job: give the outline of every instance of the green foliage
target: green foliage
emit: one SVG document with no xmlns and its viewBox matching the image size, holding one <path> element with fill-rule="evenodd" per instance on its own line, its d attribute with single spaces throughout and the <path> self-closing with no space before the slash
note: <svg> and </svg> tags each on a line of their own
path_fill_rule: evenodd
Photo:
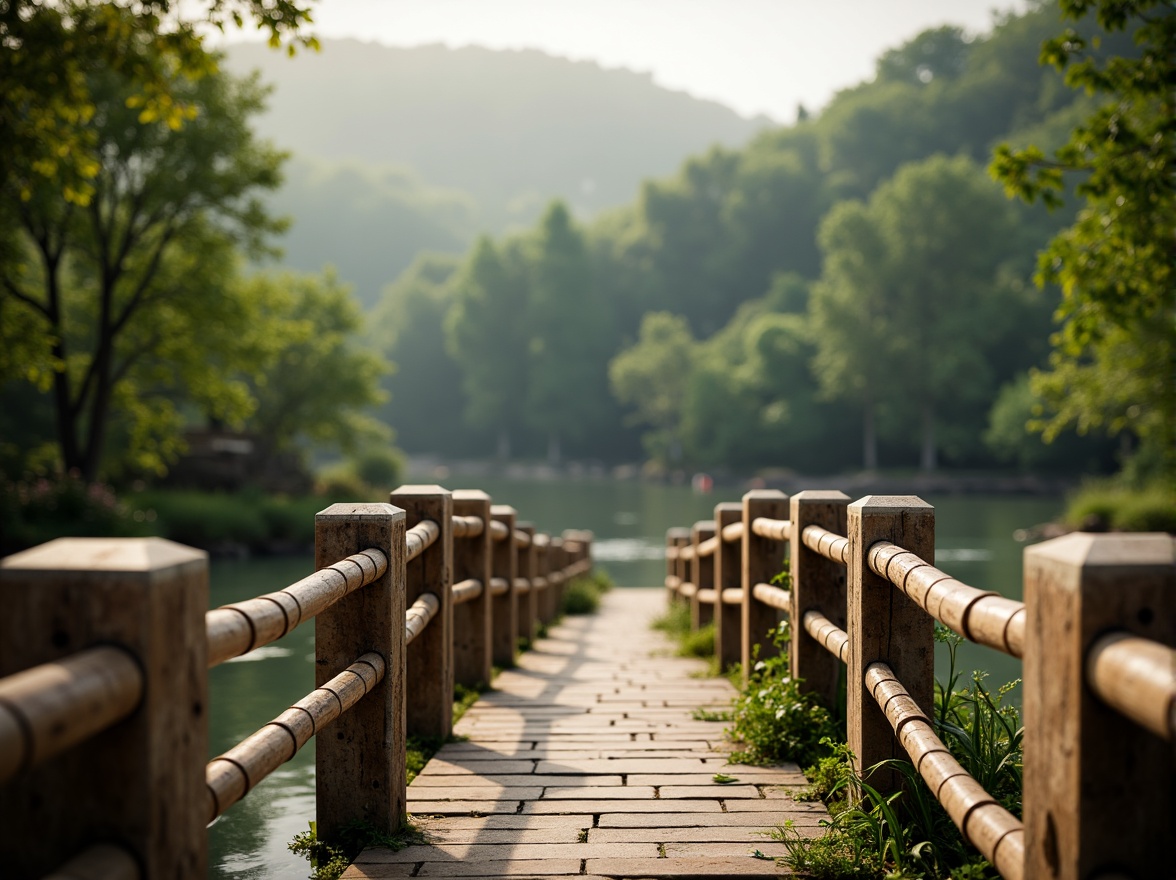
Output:
<svg viewBox="0 0 1176 880">
<path fill-rule="evenodd" d="M 314 516 L 324 505 L 320 497 L 290 498 L 253 491 L 238 493 L 212 493 L 193 490 L 152 490 L 128 496 L 130 503 L 148 517 L 150 532 L 187 545 L 204 548 L 232 545 L 263 551 L 274 545 L 284 548 L 294 545 L 303 547 L 312 546 L 314 539 Z"/>
<path fill-rule="evenodd" d="M 703 659 L 710 659 L 714 656 L 715 638 L 715 631 L 713 623 L 702 626 L 698 629 L 687 634 L 680 639 L 679 652 L 680 656 L 697 657 Z"/>
<path fill-rule="evenodd" d="M 461 719 L 469 708 L 473 706 L 482 694 L 487 692 L 491 689 L 488 684 L 484 683 L 471 687 L 456 682 L 454 688 L 453 721 L 455 723 Z"/>
<path fill-rule="evenodd" d="M 334 500 L 370 500 L 386 497 L 390 489 L 400 484 L 404 466 L 403 458 L 397 451 L 386 446 L 369 444 L 343 460 L 323 468 L 316 476 L 314 492 L 322 498 Z"/>
<path fill-rule="evenodd" d="M 832 816 L 822 836 L 808 840 L 787 823 L 772 834 L 784 843 L 788 853 L 783 860 L 792 870 L 818 878 L 856 878 L 912 880 L 996 880 L 996 871 L 968 845 L 909 761 L 891 760 L 879 764 L 897 771 L 903 780 L 900 791 L 885 797 L 858 776 L 847 747 L 827 740 L 822 744 L 833 750 L 805 772 L 812 782 L 806 796 L 824 799 Z M 948 679 L 936 683 L 934 726 L 947 748 L 966 770 L 1007 809 L 1020 816 L 1022 783 L 1022 729 L 1017 709 L 1002 702 L 1018 682 L 1006 684 L 993 694 L 983 685 L 983 673 L 975 674 L 970 686 L 960 688 L 955 655 L 962 638 L 939 626 L 935 637 L 949 646 Z"/>
<path fill-rule="evenodd" d="M 688 603 L 676 602 L 670 605 L 665 613 L 651 623 L 652 628 L 666 633 L 677 645 L 678 656 L 695 657 L 713 661 L 715 633 L 713 624 L 708 624 L 696 630 L 692 628 L 690 607 Z M 720 671 L 716 666 L 707 675 L 717 675 Z"/>
<path fill-rule="evenodd" d="M 57 475 L 13 482 L 0 477 L 0 555 L 16 552 L 65 535 L 81 537 L 128 537 L 142 533 L 146 524 L 145 513 L 118 499 L 111 487 L 101 483 L 87 483 L 74 475 Z"/>
<path fill-rule="evenodd" d="M 457 362 L 446 353 L 445 317 L 455 300 L 454 276 L 462 261 L 455 256 L 428 253 L 420 255 L 396 282 L 386 287 L 368 322 L 367 342 L 397 366 L 394 372 L 384 375 L 382 386 L 390 398 L 377 413 L 384 422 L 396 425 L 398 445 L 406 450 L 446 456 L 470 456 L 480 452 L 481 433 L 466 422 L 461 372 Z"/>
<path fill-rule="evenodd" d="M 308 831 L 297 834 L 287 847 L 294 854 L 304 856 L 309 861 L 311 868 L 310 880 L 337 880 L 345 871 L 355 857 L 367 847 L 383 847 L 396 852 L 409 846 L 423 844 L 428 842 L 424 833 L 410 822 L 406 822 L 403 828 L 394 834 L 383 833 L 366 823 L 354 823 L 342 829 L 339 840 L 332 843 L 319 840 L 317 834 L 317 823 L 312 821 Z"/>
<path fill-rule="evenodd" d="M 1166 483 L 1155 482 L 1150 484 L 1136 485 L 1119 481 L 1087 481 L 1068 501 L 1062 518 L 1065 523 L 1073 528 L 1091 531 L 1164 531 L 1176 534 L 1176 490 Z"/>
<path fill-rule="evenodd" d="M 365 412 L 383 400 L 378 381 L 389 368 L 379 355 L 360 346 L 357 340 L 363 317 L 347 286 L 340 283 L 330 270 L 320 276 L 284 274 L 276 275 L 258 274 L 244 281 L 242 295 L 247 301 L 266 304 L 269 319 L 265 324 L 271 351 L 262 368 L 249 377 L 256 408 L 246 424 L 267 450 L 282 451 L 311 445 L 360 454 L 356 462 L 357 473 L 365 458 L 380 473 L 397 472 L 399 467 L 388 458 L 385 446 L 391 439 L 387 428 Z"/>
<path fill-rule="evenodd" d="M 1176 113 L 1171 84 L 1176 64 L 1176 18 L 1163 0 L 1061 0 L 1062 16 L 1078 24 L 1093 17 L 1105 35 L 1130 34 L 1136 48 L 1121 54 L 1099 54 L 1103 34 L 1086 35 L 1070 27 L 1042 45 L 1041 62 L 1065 73 L 1066 84 L 1097 97 L 1097 106 L 1074 130 L 1069 141 L 1049 157 L 1035 145 L 1016 150 L 1006 145 L 998 149 L 991 169 L 1010 195 L 1061 205 L 1067 173 L 1080 175 L 1074 191 L 1083 203 L 1075 222 L 1055 237 L 1039 260 L 1038 284 L 1059 284 L 1063 295 L 1049 368 L 1034 375 L 1031 386 L 1048 409 L 1033 425 L 1049 439 L 1072 427 L 1082 433 L 1104 424 L 1112 433 L 1129 430 L 1157 452 L 1157 472 L 1170 481 L 1176 476 L 1176 387 L 1171 380 L 1176 359 L 1176 280 L 1171 242 L 1176 223 L 1176 141 L 1170 124 Z"/>
<path fill-rule="evenodd" d="M 566 585 L 561 601 L 560 614 L 577 615 L 594 613 L 598 609 L 602 594 L 612 588 L 611 581 L 606 573 L 595 570 L 588 575 L 574 578 Z"/>
<path fill-rule="evenodd" d="M 228 281 L 236 266 L 235 247 L 261 256 L 269 236 L 282 226 L 265 212 L 257 193 L 278 186 L 283 155 L 254 139 L 249 122 L 261 107 L 263 92 L 254 80 L 235 80 L 213 72 L 215 57 L 197 59 L 206 71 L 197 78 L 174 72 L 167 83 L 166 98 L 187 107 L 182 122 L 136 105 L 143 85 L 137 67 L 92 68 L 82 84 L 95 110 L 77 123 L 97 162 L 84 177 L 89 193 L 66 197 L 57 174 L 33 174 L 18 183 L 11 175 L 0 189 L 0 224 L 7 248 L 0 256 L 0 296 L 6 316 L 15 312 L 33 333 L 22 345 L 30 359 L 15 376 L 53 394 L 56 440 L 62 467 L 92 481 L 101 473 L 108 444 L 127 451 L 135 468 L 158 471 L 178 452 L 179 396 L 184 395 L 216 417 L 237 422 L 251 412 L 253 400 L 235 373 L 254 365 L 267 343 L 253 304 L 237 295 Z M 84 4 L 88 14 L 113 14 L 116 28 L 134 28 L 134 13 L 114 4 Z M 167 50 L 150 34 L 139 34 L 145 53 L 168 69 Z M 21 4 L 41 13 L 40 4 Z"/>
<path fill-rule="evenodd" d="M 960 675 L 956 667 L 956 652 L 964 638 L 937 624 L 936 639 L 947 644 L 949 652 L 948 676 L 945 682 L 936 681 L 934 727 L 949 750 L 981 786 L 1007 809 L 1017 815 L 1021 812 L 1023 730 L 1017 706 L 1004 704 L 1004 700 L 1020 683 L 1020 679 L 1004 684 L 993 694 L 984 685 L 985 673 L 974 672 L 970 687 L 957 687 Z"/>
<path fill-rule="evenodd" d="M 970 412 L 982 412 L 997 388 L 990 355 L 1011 335 L 1020 331 L 1026 310 L 1021 288 L 1014 280 L 1016 218 L 993 185 L 968 158 L 938 156 L 905 166 L 873 192 L 868 203 L 842 202 L 827 215 L 819 231 L 826 269 L 812 292 L 811 321 L 818 348 L 813 367 L 826 394 L 856 402 L 869 420 L 877 409 L 885 407 L 920 427 L 922 468 L 935 469 L 940 445 L 948 440 L 938 422 L 949 416 L 959 432 Z M 867 467 L 875 456 L 867 449 Z"/>
<path fill-rule="evenodd" d="M 693 720 L 702 721 L 720 721 L 725 722 L 731 720 L 731 713 L 728 711 L 713 710 L 701 707 L 693 709 L 691 716 Z M 731 781 L 717 778 L 715 777 L 714 782 Z M 718 774 L 715 776 L 720 776 L 723 774 Z"/>
<path fill-rule="evenodd" d="M 202 109 L 178 83 L 213 76 L 217 64 L 202 46 L 207 24 L 222 30 L 251 20 L 268 33 L 271 47 L 288 40 L 291 53 L 296 42 L 317 48 L 317 41 L 298 32 L 310 20 L 309 5 L 284 0 L 209 0 L 184 6 L 184 13 L 196 13 L 196 21 L 180 18 L 171 0 L 147 0 L 133 4 L 76 0 L 56 4 L 39 0 L 11 0 L 0 15 L 0 42 L 6 47 L 0 62 L 0 149 L 6 160 L 0 171 L 0 189 L 14 192 L 27 202 L 37 190 L 50 185 L 66 203 L 87 207 L 103 187 L 97 180 L 104 152 L 90 124 L 106 110 L 92 80 L 93 71 L 104 70 L 128 82 L 126 99 L 132 127 L 163 124 L 175 131 L 192 122 Z"/>
<path fill-rule="evenodd" d="M 685 318 L 665 312 L 649 312 L 642 319 L 638 343 L 619 354 L 609 364 L 609 374 L 612 391 L 620 403 L 634 408 L 632 422 L 650 429 L 642 436 L 647 452 L 658 461 L 674 462 L 681 458 L 680 426 L 683 408 L 693 366 L 695 343 Z"/>
<path fill-rule="evenodd" d="M 789 634 L 787 624 L 783 623 L 772 635 L 773 643 L 780 653 L 764 659 L 756 659 L 746 686 L 734 701 L 729 735 L 744 747 L 731 755 L 730 761 L 754 764 L 793 761 L 804 767 L 827 755 L 828 747 L 822 740 L 844 736 L 830 711 L 813 696 L 802 691 L 789 672 L 788 646 Z"/>
</svg>

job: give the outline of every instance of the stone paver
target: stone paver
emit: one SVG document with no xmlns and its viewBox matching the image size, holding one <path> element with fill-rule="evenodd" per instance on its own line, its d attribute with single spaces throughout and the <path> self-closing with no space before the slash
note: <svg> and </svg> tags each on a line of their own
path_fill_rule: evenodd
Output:
<svg viewBox="0 0 1176 880">
<path fill-rule="evenodd" d="M 821 805 L 793 802 L 789 791 L 806 783 L 797 766 L 755 767 L 727 764 L 722 721 L 695 720 L 693 710 L 701 706 L 722 709 L 735 693 L 726 680 L 706 678 L 702 661 L 673 657 L 667 640 L 647 626 L 662 611 L 665 595 L 662 589 L 621 589 L 606 595 L 600 614 L 566 620 L 494 681 L 496 690 L 483 696 L 456 726 L 455 733 L 468 738 L 445 746 L 408 789 L 409 809 L 431 843 L 396 852 L 375 848 L 364 851 L 344 876 L 347 880 L 405 877 L 523 877 L 639 878 L 779 876 L 784 871 L 773 861 L 784 849 L 764 832 L 788 820 L 803 834 L 817 834 L 826 815 Z M 730 785 L 713 782 L 716 772 L 737 778 Z"/>
</svg>

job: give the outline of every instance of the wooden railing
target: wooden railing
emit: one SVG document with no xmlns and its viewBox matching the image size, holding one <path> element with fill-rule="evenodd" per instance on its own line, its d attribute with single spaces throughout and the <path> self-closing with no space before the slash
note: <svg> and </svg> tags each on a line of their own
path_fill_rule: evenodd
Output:
<svg viewBox="0 0 1176 880">
<path fill-rule="evenodd" d="M 479 491 L 451 492 L 436 486 L 404 486 L 391 493 L 390 504 L 335 504 L 315 516 L 316 573 L 276 592 L 208 611 L 208 565 L 205 553 L 160 539 L 60 539 L 0 561 L 0 875 L 6 878 L 204 878 L 207 871 L 207 826 L 329 725 L 316 744 L 316 813 L 319 838 L 330 841 L 356 822 L 390 834 L 403 825 L 406 801 L 406 735 L 446 738 L 451 733 L 454 684 L 490 683 L 492 665 L 512 666 L 518 640 L 556 616 L 567 580 L 590 571 L 592 534 L 570 530 L 561 537 L 545 536 Z M 208 762 L 208 669 L 277 640 L 315 617 L 315 690 L 228 751 Z"/>
<path fill-rule="evenodd" d="M 934 508 L 915 497 L 867 497 L 853 503 L 842 492 L 802 492 L 790 498 L 777 491 L 753 491 L 739 504 L 717 504 L 714 520 L 668 531 L 666 584 L 673 602 L 690 602 L 693 625 L 715 622 L 715 651 L 723 666 L 742 661 L 745 676 L 757 645 L 761 656 L 775 650 L 768 636 L 785 616 L 791 619 L 790 669 L 802 687 L 832 705 L 838 700 L 840 672 L 845 668 L 848 745 L 861 769 L 891 758 L 909 759 L 965 837 L 1008 880 L 1169 877 L 1172 873 L 1169 845 L 1176 827 L 1172 746 L 1176 724 L 1176 561 L 1172 536 L 1164 534 L 1068 535 L 1025 549 L 1024 603 L 960 583 L 934 566 Z M 935 621 L 972 641 L 1023 660 L 1024 773 L 1023 821 L 1004 809 L 953 758 L 933 729 Z M 900 790 L 900 775 L 884 768 L 873 771 L 869 782 L 885 794 Z M 790 590 L 769 584 L 789 560 Z"/>
</svg>

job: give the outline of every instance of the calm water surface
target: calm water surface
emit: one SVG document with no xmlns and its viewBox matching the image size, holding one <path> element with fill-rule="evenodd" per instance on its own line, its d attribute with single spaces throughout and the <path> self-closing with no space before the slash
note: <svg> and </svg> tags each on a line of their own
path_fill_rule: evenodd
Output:
<svg viewBox="0 0 1176 880">
<path fill-rule="evenodd" d="M 540 529 L 556 534 L 566 528 L 588 528 L 597 535 L 596 560 L 620 586 L 660 586 L 664 573 L 663 549 L 665 529 L 712 517 L 715 503 L 739 500 L 741 489 L 720 490 L 706 497 L 693 494 L 689 488 L 606 481 L 526 482 L 482 478 L 450 482 L 456 488 L 474 485 L 487 491 L 496 503 L 510 504 Z M 314 739 L 301 752 L 226 813 L 210 830 L 212 876 L 226 878 L 305 878 L 308 874 L 307 862 L 288 853 L 287 845 L 297 832 L 306 830 L 314 812 Z M 970 585 L 1020 599 L 1022 546 L 1012 540 L 1013 531 L 1052 519 L 1061 506 L 1056 499 L 973 497 L 926 498 L 937 508 L 937 565 Z M 212 702 L 210 748 L 213 755 L 225 751 L 313 689 L 313 621 L 281 641 L 210 671 Z M 314 560 L 307 558 L 213 562 L 211 603 L 217 606 L 281 588 L 311 572 Z M 983 648 L 966 644 L 960 651 L 964 667 L 986 669 L 994 685 L 1020 676 L 1020 662 Z M 937 659 L 941 672 L 947 657 L 942 653 Z"/>
</svg>

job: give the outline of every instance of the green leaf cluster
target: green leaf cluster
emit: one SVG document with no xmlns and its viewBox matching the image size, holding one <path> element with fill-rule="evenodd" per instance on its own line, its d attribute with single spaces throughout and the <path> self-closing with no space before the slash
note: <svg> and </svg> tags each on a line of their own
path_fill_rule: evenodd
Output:
<svg viewBox="0 0 1176 880">
<path fill-rule="evenodd" d="M 802 688 L 800 682 L 790 675 L 788 649 L 789 633 L 787 623 L 782 623 L 771 636 L 777 653 L 763 659 L 756 656 L 746 685 L 733 703 L 728 735 L 743 748 L 730 756 L 730 761 L 756 764 L 789 761 L 808 766 L 828 756 L 830 740 L 843 738 L 844 730 L 828 707 Z"/>
<path fill-rule="evenodd" d="M 1095 108 L 1075 127 L 1068 141 L 1049 154 L 1038 146 L 998 148 L 991 170 L 1010 194 L 1056 206 L 1063 203 L 1067 179 L 1077 177 L 1073 193 L 1081 205 L 1074 223 L 1061 231 L 1040 255 L 1037 283 L 1058 285 L 1062 292 L 1049 366 L 1033 372 L 1032 389 L 1043 403 L 1034 424 L 1049 439 L 1070 428 L 1082 433 L 1103 428 L 1136 436 L 1151 451 L 1157 473 L 1170 482 L 1176 473 L 1176 216 L 1176 104 L 1171 84 L 1176 66 L 1176 20 L 1169 3 L 1158 0 L 1060 0 L 1061 14 L 1075 24 L 1043 44 L 1040 61 L 1064 72 L 1067 84 L 1090 95 Z M 1099 53 L 1103 38 L 1076 30 L 1093 18 L 1105 34 L 1129 34 L 1135 49 L 1122 54 Z"/>
<path fill-rule="evenodd" d="M 0 350 L 0 395 L 22 418 L 13 420 L 15 440 L 0 448 L 6 469 L 75 472 L 85 480 L 162 474 L 183 450 L 182 428 L 203 421 L 251 430 L 269 453 L 333 443 L 345 450 L 388 439 L 388 431 L 361 413 L 382 399 L 377 383 L 387 368 L 382 359 L 356 345 L 361 316 L 348 291 L 328 273 L 321 278 L 244 273 L 242 260 L 274 253 L 269 241 L 286 226 L 266 210 L 261 194 L 280 185 L 284 154 L 254 137 L 250 126 L 266 97 L 255 78 L 237 79 L 217 72 L 217 55 L 205 53 L 199 40 L 185 47 L 185 64 L 170 55 L 182 31 L 165 28 L 166 3 L 127 7 L 111 4 L 20 5 L 33 21 L 52 16 L 68 40 L 91 41 L 96 21 L 108 21 L 114 46 L 125 36 L 159 71 L 130 64 L 79 67 L 92 111 L 78 116 L 75 127 L 93 149 L 94 167 L 85 173 L 85 197 L 70 197 L 55 174 L 22 172 L 18 162 L 0 183 Z M 185 109 L 183 121 L 153 111 L 142 90 L 152 72 L 166 74 L 166 99 Z M 256 9 L 276 34 L 301 21 L 297 6 L 281 2 Z M 211 3 L 208 15 L 232 17 L 251 4 Z M 22 50 L 31 57 L 45 48 L 29 45 Z"/>
</svg>

